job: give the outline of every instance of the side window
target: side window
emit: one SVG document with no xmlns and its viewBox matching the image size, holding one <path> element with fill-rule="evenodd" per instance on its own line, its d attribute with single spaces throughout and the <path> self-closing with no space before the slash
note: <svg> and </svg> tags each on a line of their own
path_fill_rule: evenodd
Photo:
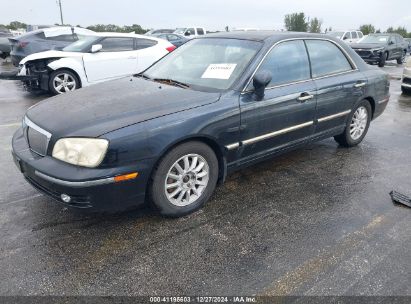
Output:
<svg viewBox="0 0 411 304">
<path fill-rule="evenodd" d="M 355 32 L 351 32 L 352 39 L 357 39 L 358 38 L 357 33 L 358 32 L 353 31 Z"/>
<path fill-rule="evenodd" d="M 363 38 L 363 36 L 362 32 L 356 32 L 358 33 L 358 37 L 361 38 Z"/>
<path fill-rule="evenodd" d="M 77 35 L 78 34 L 69 34 L 67 35 L 62 35 L 50 37 L 47 38 L 47 40 L 57 41 L 68 42 L 73 42 L 78 40 Z"/>
<path fill-rule="evenodd" d="M 138 50 L 148 48 L 156 45 L 157 43 L 157 41 L 149 39 L 136 39 L 137 43 L 136 48 Z"/>
<path fill-rule="evenodd" d="M 201 28 L 197 28 L 197 34 L 200 35 L 204 35 L 204 30 Z"/>
<path fill-rule="evenodd" d="M 267 56 L 259 68 L 259 72 L 265 70 L 271 72 L 272 76 L 272 80 L 269 85 L 270 86 L 280 85 L 303 80 L 306 80 L 310 78 L 309 62 L 306 49 L 302 40 L 296 40 L 298 41 L 283 42 L 276 46 Z"/>
<path fill-rule="evenodd" d="M 190 33 L 190 35 L 195 35 L 195 32 L 194 28 L 188 28 L 186 31 L 186 33 Z"/>
<path fill-rule="evenodd" d="M 102 52 L 113 52 L 126 51 L 130 51 L 134 50 L 134 45 L 133 38 L 113 37 L 109 37 L 111 38 L 106 38 L 99 43 L 102 45 Z"/>
<path fill-rule="evenodd" d="M 343 37 L 343 40 L 351 39 L 351 37 L 350 32 L 346 32 Z"/>
<path fill-rule="evenodd" d="M 310 57 L 312 72 L 312 77 L 319 77 L 331 74 L 352 70 L 352 67 L 348 60 L 341 50 L 335 44 L 328 41 L 320 40 L 306 40 L 308 50 Z"/>
<path fill-rule="evenodd" d="M 393 44 L 397 43 L 396 42 L 395 37 L 394 36 L 390 36 L 390 42 L 388 43 Z"/>
</svg>

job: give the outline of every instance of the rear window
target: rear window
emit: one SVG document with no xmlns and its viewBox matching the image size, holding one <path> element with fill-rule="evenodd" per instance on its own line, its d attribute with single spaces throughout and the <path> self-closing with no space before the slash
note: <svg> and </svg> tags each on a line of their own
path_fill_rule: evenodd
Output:
<svg viewBox="0 0 411 304">
<path fill-rule="evenodd" d="M 154 40 L 148 39 L 142 39 L 138 38 L 140 39 L 136 39 L 137 43 L 136 48 L 138 50 L 148 48 L 157 45 L 158 42 Z"/>
<path fill-rule="evenodd" d="M 73 42 L 78 40 L 77 34 L 71 34 L 67 35 L 63 35 L 47 37 L 46 39 L 48 40 L 55 41 L 69 42 Z"/>
</svg>

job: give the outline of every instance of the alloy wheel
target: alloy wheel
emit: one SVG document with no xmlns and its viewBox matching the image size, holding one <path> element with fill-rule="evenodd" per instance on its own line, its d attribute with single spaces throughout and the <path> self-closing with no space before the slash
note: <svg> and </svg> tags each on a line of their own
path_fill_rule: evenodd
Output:
<svg viewBox="0 0 411 304">
<path fill-rule="evenodd" d="M 72 75 L 65 73 L 60 73 L 55 76 L 53 80 L 53 86 L 56 92 L 60 93 L 58 94 L 63 94 L 70 91 L 74 91 L 76 88 L 76 81 Z"/>
<path fill-rule="evenodd" d="M 169 170 L 165 180 L 165 194 L 170 203 L 179 207 L 186 206 L 193 203 L 199 199 L 208 185 L 209 177 L 209 166 L 205 158 L 197 154 L 187 154 L 176 161 Z"/>
<path fill-rule="evenodd" d="M 350 135 L 353 140 L 358 140 L 363 134 L 366 128 L 368 120 L 368 113 L 367 109 L 363 106 L 360 106 L 355 112 L 352 118 L 350 125 Z"/>
</svg>

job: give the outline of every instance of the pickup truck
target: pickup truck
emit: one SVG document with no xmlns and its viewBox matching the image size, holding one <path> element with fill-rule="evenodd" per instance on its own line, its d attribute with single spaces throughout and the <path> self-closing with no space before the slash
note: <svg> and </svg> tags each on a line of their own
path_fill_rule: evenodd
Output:
<svg viewBox="0 0 411 304">
<path fill-rule="evenodd" d="M 361 40 L 359 43 L 351 44 L 350 45 L 360 56 L 363 60 L 370 64 L 378 64 L 379 67 L 383 67 L 388 60 L 397 60 L 397 64 L 401 64 L 405 61 L 408 45 L 404 40 L 403 37 L 398 34 L 390 33 L 384 34 L 371 34 Z"/>
</svg>

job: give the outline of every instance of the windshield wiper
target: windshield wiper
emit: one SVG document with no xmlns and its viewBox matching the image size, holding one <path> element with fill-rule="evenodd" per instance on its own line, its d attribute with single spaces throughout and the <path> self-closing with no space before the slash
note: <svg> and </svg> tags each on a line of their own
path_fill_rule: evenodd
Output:
<svg viewBox="0 0 411 304">
<path fill-rule="evenodd" d="M 171 79 L 163 78 L 156 78 L 152 80 L 154 81 L 171 85 L 177 86 L 183 88 L 189 88 L 190 86 L 188 84 Z"/>
<path fill-rule="evenodd" d="M 136 77 L 140 77 L 145 79 L 150 80 L 151 78 L 145 75 L 143 74 L 145 73 L 139 73 L 132 76 Z"/>
</svg>

